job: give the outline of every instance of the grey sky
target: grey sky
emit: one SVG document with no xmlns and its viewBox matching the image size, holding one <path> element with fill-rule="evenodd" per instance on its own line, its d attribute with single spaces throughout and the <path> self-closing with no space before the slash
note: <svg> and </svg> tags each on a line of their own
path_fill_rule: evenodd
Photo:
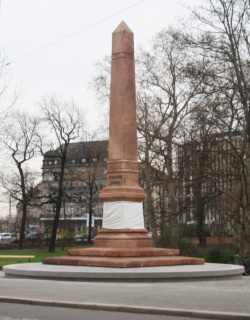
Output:
<svg viewBox="0 0 250 320">
<path fill-rule="evenodd" d="M 152 36 L 161 29 L 177 22 L 177 17 L 183 16 L 188 13 L 180 4 L 188 1 L 180 0 L 104 0 L 0 0 L 1 5 L 0 18 L 0 45 L 8 56 L 14 85 L 21 86 L 25 89 L 17 105 L 23 108 L 32 110 L 34 105 L 44 94 L 54 92 L 68 99 L 74 98 L 79 105 L 87 109 L 89 118 L 93 120 L 96 115 L 94 108 L 95 101 L 92 93 L 88 88 L 88 84 L 95 71 L 94 66 L 96 61 L 111 53 L 111 34 L 123 19 L 135 34 L 135 48 L 140 44 L 145 47 Z M 31 52 L 48 45 L 60 39 L 81 29 L 84 30 L 35 53 L 24 57 Z M 8 204 L 6 203 L 0 209 L 0 216 L 8 214 Z M 189 5 L 201 4 L 201 0 L 188 0 Z"/>
</svg>

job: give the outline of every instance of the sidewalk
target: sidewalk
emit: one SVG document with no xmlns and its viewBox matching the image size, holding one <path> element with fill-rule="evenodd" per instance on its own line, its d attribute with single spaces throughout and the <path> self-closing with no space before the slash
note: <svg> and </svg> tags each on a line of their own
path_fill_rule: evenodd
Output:
<svg viewBox="0 0 250 320">
<path fill-rule="evenodd" d="M 4 273 L 0 271 L 0 302 L 26 303 L 33 304 L 83 308 L 130 312 L 148 313 L 185 316 L 191 316 L 209 319 L 250 319 L 250 277 L 244 277 L 240 280 L 187 282 L 171 283 L 115 283 L 93 282 L 76 282 L 64 281 L 21 279 L 12 279 L 4 278 Z"/>
</svg>

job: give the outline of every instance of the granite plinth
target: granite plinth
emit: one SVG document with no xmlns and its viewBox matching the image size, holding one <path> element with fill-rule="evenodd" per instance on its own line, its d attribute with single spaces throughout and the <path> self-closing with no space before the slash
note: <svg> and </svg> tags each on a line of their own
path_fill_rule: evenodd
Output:
<svg viewBox="0 0 250 320">
<path fill-rule="evenodd" d="M 117 188 L 115 191 L 114 188 L 107 187 L 103 189 L 101 194 L 98 196 L 104 201 L 130 201 L 141 202 L 145 200 L 147 196 L 146 195 L 138 186 L 137 190 L 136 188 L 130 188 L 130 190 L 126 190 L 125 188 Z"/>
<path fill-rule="evenodd" d="M 99 234 L 95 237 L 94 242 L 94 247 L 118 248 L 139 248 L 152 247 L 153 245 L 152 238 L 147 234 L 147 230 L 143 229 L 142 230 L 120 229 L 106 229 L 102 228 L 99 232 Z"/>
<path fill-rule="evenodd" d="M 85 249 L 72 249 L 68 251 L 68 255 L 71 256 L 89 256 L 110 257 L 143 257 L 164 256 L 172 256 L 179 255 L 179 250 L 177 249 L 173 249 L 151 248 L 99 248 L 89 248 Z"/>
<path fill-rule="evenodd" d="M 190 265 L 204 264 L 204 259 L 196 258 L 185 257 L 173 256 L 162 256 L 140 257 L 120 257 L 86 256 L 68 256 L 64 257 L 47 258 L 43 259 L 43 263 L 46 264 L 62 265 L 83 266 L 108 267 L 119 268 L 147 267 L 160 266 Z"/>
<path fill-rule="evenodd" d="M 144 267 L 163 266 L 186 265 L 196 265 L 205 263 L 204 259 L 198 258 L 179 256 L 179 250 L 173 249 L 153 248 L 152 243 L 152 238 L 147 235 L 147 230 L 131 230 L 127 229 L 121 230 L 115 230 L 101 229 L 99 235 L 94 240 L 94 248 L 80 249 L 73 249 L 68 251 L 68 256 L 66 257 L 46 258 L 42 260 L 44 264 L 66 265 L 79 266 L 89 266 L 102 267 L 123 268 Z"/>
</svg>

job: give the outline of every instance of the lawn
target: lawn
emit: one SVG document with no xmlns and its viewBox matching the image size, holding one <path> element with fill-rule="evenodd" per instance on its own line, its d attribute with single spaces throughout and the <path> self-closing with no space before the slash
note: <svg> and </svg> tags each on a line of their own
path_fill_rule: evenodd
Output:
<svg viewBox="0 0 250 320">
<path fill-rule="evenodd" d="M 49 253 L 48 251 L 48 247 L 42 247 L 35 250 L 30 249 L 16 250 L 1 250 L 0 248 L 0 271 L 2 268 L 2 266 L 9 264 L 13 264 L 21 262 L 22 263 L 28 263 L 30 259 L 26 258 L 1 258 L 1 255 L 8 255 L 29 256 L 35 256 L 35 258 L 31 259 L 32 264 L 33 263 L 42 262 L 42 258 L 52 257 L 67 256 L 67 251 L 70 249 L 76 249 L 85 248 L 90 247 L 86 245 L 86 246 L 80 245 L 82 246 L 78 246 L 72 247 L 73 246 L 65 247 L 63 251 L 62 252 L 62 248 L 55 248 L 55 252 L 53 253 Z"/>
</svg>

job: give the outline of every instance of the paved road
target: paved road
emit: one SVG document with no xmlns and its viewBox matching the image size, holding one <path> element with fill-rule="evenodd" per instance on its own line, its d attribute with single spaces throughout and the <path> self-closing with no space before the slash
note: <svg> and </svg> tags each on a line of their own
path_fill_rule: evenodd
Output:
<svg viewBox="0 0 250 320">
<path fill-rule="evenodd" d="M 27 279 L 8 279 L 3 277 L 3 273 L 0 271 L 0 302 L 7 302 L 3 299 L 27 299 L 22 302 L 37 303 L 44 303 L 53 305 L 57 305 L 63 302 L 62 306 L 78 304 L 93 307 L 94 303 L 99 309 L 103 306 L 107 309 L 105 310 L 147 313 L 153 310 L 171 310 L 184 312 L 178 315 L 181 316 L 185 315 L 190 317 L 190 311 L 202 318 L 209 318 L 209 314 L 226 313 L 225 319 L 241 319 L 243 314 L 248 315 L 243 319 L 250 319 L 250 277 L 244 277 L 240 280 L 191 282 L 173 283 L 114 283 L 92 282 L 75 282 Z M 199 312 L 205 313 L 199 316 Z M 132 308 L 130 310 L 123 307 Z"/>
<path fill-rule="evenodd" d="M 77 320 L 81 319 L 88 320 L 129 320 L 133 319 L 134 320 L 192 320 L 192 318 L 170 316 L 150 315 L 145 314 L 125 313 L 103 311 L 87 310 L 72 309 L 62 308 L 57 308 L 42 306 L 34 306 L 4 303 L 0 303 L 0 320 L 59 320 Z"/>
</svg>

